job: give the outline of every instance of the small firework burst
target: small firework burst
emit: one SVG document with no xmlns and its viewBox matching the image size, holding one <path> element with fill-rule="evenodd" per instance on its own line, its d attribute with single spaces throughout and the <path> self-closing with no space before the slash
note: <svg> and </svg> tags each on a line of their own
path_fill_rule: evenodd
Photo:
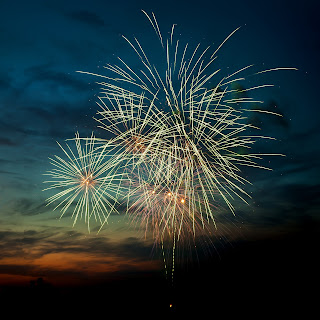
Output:
<svg viewBox="0 0 320 320">
<path fill-rule="evenodd" d="M 79 218 L 84 218 L 90 232 L 90 220 L 93 218 L 102 225 L 106 222 L 111 212 L 116 211 L 115 207 L 122 192 L 121 182 L 123 178 L 123 174 L 116 170 L 117 165 L 116 160 L 107 154 L 105 147 L 98 146 L 97 140 L 93 135 L 89 138 L 80 138 L 77 132 L 76 137 L 72 140 L 76 148 L 72 148 L 67 142 L 65 148 L 58 143 L 61 149 L 67 158 L 67 161 L 57 155 L 50 159 L 54 168 L 44 174 L 52 178 L 46 182 L 51 185 L 43 190 L 55 190 L 58 192 L 47 199 L 47 205 L 54 203 L 58 203 L 54 209 L 60 208 L 62 213 L 61 218 L 68 210 L 72 211 L 72 216 L 75 224 Z"/>
</svg>

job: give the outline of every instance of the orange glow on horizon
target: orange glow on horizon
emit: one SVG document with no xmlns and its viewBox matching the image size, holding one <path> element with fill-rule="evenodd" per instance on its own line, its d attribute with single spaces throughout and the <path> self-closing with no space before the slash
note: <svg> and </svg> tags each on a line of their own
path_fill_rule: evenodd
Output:
<svg viewBox="0 0 320 320">
<path fill-rule="evenodd" d="M 149 270 L 158 270 L 160 261 L 137 260 L 133 258 L 128 258 L 115 255 L 106 255 L 102 253 L 95 253 L 91 254 L 87 252 L 52 252 L 41 256 L 37 258 L 33 258 L 31 253 L 28 257 L 6 257 L 0 260 L 0 265 L 8 265 L 15 266 L 19 269 L 22 269 L 21 274 L 13 273 L 0 274 L 0 285 L 19 285 L 28 286 L 33 279 L 42 278 L 47 282 L 55 286 L 68 286 L 79 285 L 97 280 L 103 278 L 108 279 L 118 272 L 125 272 L 132 269 L 140 271 Z M 14 270 L 13 266 L 11 269 Z"/>
</svg>

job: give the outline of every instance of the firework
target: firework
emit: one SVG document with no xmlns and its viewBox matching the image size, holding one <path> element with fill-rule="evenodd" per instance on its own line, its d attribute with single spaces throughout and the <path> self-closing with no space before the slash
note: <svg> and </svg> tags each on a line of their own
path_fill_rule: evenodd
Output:
<svg viewBox="0 0 320 320">
<path fill-rule="evenodd" d="M 76 132 L 76 137 L 71 141 L 76 147 L 71 147 L 67 142 L 65 148 L 58 143 L 60 147 L 67 159 L 66 160 L 57 155 L 50 159 L 53 169 L 44 174 L 52 178 L 46 182 L 51 185 L 43 190 L 54 190 L 58 192 L 47 199 L 47 205 L 58 203 L 54 209 L 60 208 L 62 217 L 68 210 L 72 211 L 73 226 L 79 218 L 84 218 L 90 232 L 90 220 L 93 218 L 102 225 L 106 223 L 111 212 L 117 212 L 115 207 L 119 197 L 122 193 L 123 187 L 121 183 L 124 174 L 117 171 L 118 159 L 111 156 L 106 152 L 106 146 L 101 147 L 96 139 L 93 135 L 89 138 L 81 139 Z"/>
<path fill-rule="evenodd" d="M 105 140 L 105 144 L 113 147 L 129 179 L 127 196 L 127 211 L 133 222 L 143 226 L 146 235 L 150 231 L 156 244 L 161 246 L 165 262 L 171 252 L 172 275 L 174 269 L 175 249 L 178 241 L 194 239 L 214 222 L 222 203 L 234 214 L 235 210 L 234 203 L 239 199 L 246 203 L 250 196 L 243 187 L 250 182 L 242 176 L 241 168 L 245 166 L 271 170 L 258 163 L 264 156 L 273 154 L 258 154 L 250 151 L 257 139 L 275 139 L 260 135 L 254 135 L 252 131 L 260 129 L 248 121 L 248 113 L 263 112 L 278 116 L 282 115 L 252 107 L 264 102 L 249 97 L 247 93 L 273 85 L 261 84 L 244 89 L 245 73 L 254 66 L 248 65 L 225 76 L 219 76 L 221 72 L 215 65 L 217 54 L 224 44 L 239 28 L 235 30 L 213 51 L 208 47 L 203 50 L 199 43 L 194 48 L 175 39 L 175 24 L 172 28 L 167 39 L 163 37 L 154 14 L 149 15 L 143 11 L 152 25 L 160 44 L 159 51 L 148 54 L 138 39 L 130 40 L 124 37 L 136 56 L 140 67 L 132 67 L 119 57 L 119 65 L 108 65 L 104 68 L 112 75 L 103 75 L 79 71 L 83 73 L 99 77 L 101 89 L 98 104 L 100 108 L 97 119 L 100 127 L 113 136 Z M 296 68 L 273 68 L 254 73 L 254 75 L 279 70 L 287 70 Z"/>
<path fill-rule="evenodd" d="M 185 186 L 183 177 L 180 177 L 180 181 L 166 180 L 166 177 L 158 177 L 146 170 L 144 172 L 140 166 L 138 174 L 131 174 L 131 187 L 128 196 L 130 200 L 130 206 L 128 209 L 133 221 L 144 226 L 146 234 L 150 226 L 155 242 L 159 243 L 174 234 L 179 238 L 191 233 L 195 234 L 202 226 L 201 222 L 202 218 L 201 206 L 202 202 L 197 191 L 196 186 L 192 194 L 187 192 L 188 190 Z M 178 173 L 173 177 L 178 178 Z"/>
<path fill-rule="evenodd" d="M 235 209 L 232 203 L 235 197 L 245 201 L 249 196 L 242 187 L 249 182 L 241 176 L 240 166 L 250 166 L 268 169 L 256 163 L 264 155 L 248 153 L 256 139 L 274 139 L 270 137 L 248 135 L 248 131 L 259 128 L 247 123 L 245 112 L 264 112 L 237 106 L 261 103 L 244 95 L 233 96 L 235 92 L 239 94 L 241 90 L 232 88 L 232 85 L 246 79 L 241 74 L 253 65 L 246 66 L 216 81 L 213 87 L 210 82 L 217 78 L 220 70 L 216 69 L 212 71 L 213 64 L 221 47 L 238 29 L 234 30 L 213 53 L 209 53 L 209 47 L 201 51 L 200 44 L 191 50 L 188 44 L 182 45 L 174 36 L 175 24 L 167 40 L 163 38 L 154 13 L 150 16 L 143 11 L 152 25 L 158 37 L 163 55 L 163 61 L 152 62 L 136 37 L 133 42 L 124 36 L 141 63 L 141 70 L 134 69 L 119 57 L 120 65 L 107 65 L 106 69 L 112 73 L 111 77 L 85 72 L 108 80 L 100 83 L 101 87 L 99 102 L 101 109 L 99 122 L 101 127 L 113 133 L 117 137 L 113 140 L 123 146 L 123 156 L 130 162 L 135 164 L 132 170 L 142 164 L 151 172 L 147 175 L 163 176 L 162 181 L 171 181 L 164 190 L 182 190 L 189 200 L 188 211 L 191 220 L 199 211 L 199 205 L 194 204 L 201 198 L 202 208 L 200 218 L 202 222 L 210 220 L 215 221 L 211 203 L 222 200 L 234 214 Z M 156 193 L 159 198 L 150 203 L 150 197 L 148 188 L 142 193 L 143 187 L 135 189 L 141 199 L 137 208 L 141 209 L 141 202 L 149 209 L 157 203 L 161 212 L 168 212 L 163 208 L 162 193 Z M 271 86 L 266 84 L 248 88 L 245 92 Z M 166 213 L 153 215 L 162 224 Z M 258 72 L 257 74 L 270 71 L 294 68 L 275 68 Z M 167 214 L 171 217 L 176 215 L 178 210 Z M 156 65 L 167 66 L 162 70 Z M 237 152 L 241 148 L 248 152 Z"/>
</svg>

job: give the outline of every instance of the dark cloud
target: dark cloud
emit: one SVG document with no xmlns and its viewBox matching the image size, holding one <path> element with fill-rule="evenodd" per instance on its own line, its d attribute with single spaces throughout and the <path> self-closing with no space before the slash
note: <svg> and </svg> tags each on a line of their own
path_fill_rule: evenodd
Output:
<svg viewBox="0 0 320 320">
<path fill-rule="evenodd" d="M 25 118 L 23 122 L 19 117 L 19 116 L 14 119 L 12 119 L 12 115 L 11 114 L 7 116 L 5 114 L 2 119 L 1 121 L 0 119 L 0 130 L 5 134 L 10 135 L 10 138 L 5 137 L 2 139 L 6 139 L 8 140 L 13 138 L 16 142 L 14 143 L 19 144 L 21 141 L 20 137 L 16 134 L 29 135 L 37 135 L 37 131 L 32 129 L 25 128 L 26 123 L 26 119 Z M 17 122 L 21 123 L 21 125 L 16 125 Z"/>
<path fill-rule="evenodd" d="M 306 173 L 314 171 L 319 167 L 319 160 L 316 158 L 310 157 L 307 162 L 304 156 L 304 158 L 303 159 L 299 158 L 295 158 L 293 162 L 289 164 L 281 170 L 285 175 L 295 174 L 300 173 Z"/>
<path fill-rule="evenodd" d="M 293 155 L 299 162 L 304 161 L 305 163 L 317 161 L 319 161 L 320 157 L 320 150 L 318 147 L 318 142 L 320 138 L 320 133 L 319 126 L 318 125 L 314 126 L 309 126 L 298 128 L 296 132 L 292 132 L 291 134 L 287 135 L 285 139 L 283 139 L 283 147 L 285 151 Z"/>
<path fill-rule="evenodd" d="M 49 82 L 55 87 L 50 89 L 55 89 L 58 87 L 70 87 L 76 91 L 82 91 L 88 88 L 86 83 L 74 77 L 77 74 L 72 75 L 61 71 L 57 71 L 57 66 L 50 63 L 45 63 L 47 64 L 38 65 L 30 67 L 24 70 L 24 73 L 29 79 L 24 87 L 30 86 L 32 82 L 33 83 L 37 81 L 42 83 L 45 82 Z"/>
<path fill-rule="evenodd" d="M 51 210 L 52 210 L 52 206 L 51 208 L 46 206 L 46 203 L 43 198 L 35 200 L 31 198 L 19 198 L 11 201 L 11 204 L 10 209 L 13 213 L 18 214 L 24 216 L 32 216 L 42 214 Z"/>
<path fill-rule="evenodd" d="M 20 146 L 24 144 L 26 138 L 46 137 L 51 140 L 63 140 L 73 138 L 76 131 L 79 131 L 81 135 L 91 135 L 92 131 L 99 132 L 96 127 L 97 123 L 92 119 L 96 111 L 91 109 L 93 103 L 89 104 L 85 99 L 83 102 L 71 104 L 70 102 L 56 102 L 55 104 L 52 102 L 32 103 L 25 101 L 23 102 L 28 104 L 23 107 L 20 104 L 21 111 L 13 117 L 12 113 L 9 111 L 5 114 L 0 122 L 0 129 L 5 136 L 1 138 L 0 145 L 11 146 Z"/>
<path fill-rule="evenodd" d="M 2 91 L 6 94 L 7 94 L 6 90 L 11 90 L 12 88 L 11 84 L 12 80 L 8 75 L 9 74 L 4 74 L 0 73 L 0 91 Z"/>
<path fill-rule="evenodd" d="M 94 130 L 94 122 L 90 116 L 87 115 L 91 113 L 88 107 L 84 102 L 82 105 L 72 106 L 68 103 L 62 104 L 57 103 L 54 108 L 48 108 L 48 110 L 43 109 L 40 107 L 26 107 L 24 110 L 30 118 L 29 123 L 24 123 L 25 128 L 19 130 L 28 135 L 47 137 L 56 140 L 63 140 L 73 138 L 75 131 L 85 132 L 85 134 L 90 133 Z M 32 126 L 33 122 L 36 125 Z M 28 129 L 32 127 L 35 129 Z"/>
<path fill-rule="evenodd" d="M 21 256 L 24 254 L 23 249 L 21 245 L 21 240 L 23 236 L 23 234 L 19 232 L 7 231 L 0 231 L 0 260 L 6 257 L 15 257 L 16 255 Z"/>
<path fill-rule="evenodd" d="M 16 142 L 11 140 L 11 139 L 4 137 L 0 137 L 0 147 L 1 145 L 10 146 L 16 146 L 17 144 Z"/>
<path fill-rule="evenodd" d="M 103 27 L 106 25 L 105 24 L 104 20 L 100 17 L 96 13 L 84 10 L 81 10 L 72 12 L 66 14 L 66 16 L 80 22 L 84 23 L 93 27 Z"/>
<path fill-rule="evenodd" d="M 301 132 L 296 133 L 291 136 L 291 140 L 297 142 L 305 142 L 310 140 L 311 139 L 316 138 L 320 135 L 320 131 L 319 126 L 315 126 L 317 127 L 308 127 L 304 130 L 299 131 Z"/>
<path fill-rule="evenodd" d="M 320 206 L 320 184 L 311 185 L 301 184 L 291 184 L 293 185 L 288 185 L 284 188 L 281 188 L 278 192 L 279 197 L 285 201 L 293 207 L 297 208 L 302 213 L 310 208 L 315 207 L 315 208 Z"/>
<path fill-rule="evenodd" d="M 59 275 L 60 270 L 56 270 L 55 264 L 51 265 L 50 260 L 41 267 L 38 267 L 33 261 L 40 259 L 45 259 L 49 255 L 53 255 L 79 257 L 82 261 L 86 256 L 89 263 L 93 263 L 97 265 L 97 273 L 101 274 L 103 271 L 99 265 L 106 265 L 105 275 L 109 273 L 107 266 L 113 263 L 117 265 L 119 260 L 121 265 L 118 271 L 123 273 L 125 269 L 133 271 L 141 262 L 150 261 L 151 246 L 136 238 L 125 238 L 117 242 L 111 241 L 108 237 L 96 235 L 92 236 L 82 233 L 51 228 L 50 230 L 37 231 L 30 229 L 23 232 L 4 231 L 0 231 L 0 273 L 21 274 L 35 270 L 39 273 L 45 273 L 48 277 L 50 274 Z M 69 270 L 66 266 L 64 270 L 67 274 L 71 272 L 81 278 L 85 276 L 86 270 L 83 265 L 78 268 L 74 269 L 72 262 Z M 14 265 L 8 266 L 8 260 L 2 260 L 11 257 L 17 258 L 16 264 L 17 268 L 12 268 Z M 20 263 L 25 259 L 26 263 Z M 32 271 L 30 275 L 35 275 Z M 88 262 L 83 261 L 84 264 Z"/>
<path fill-rule="evenodd" d="M 1 241 L 6 240 L 12 237 L 13 235 L 14 237 L 17 233 L 13 231 L 6 231 L 2 230 L 4 231 L 0 231 L 0 239 Z"/>
<path fill-rule="evenodd" d="M 3 164 L 1 165 L 5 164 L 10 163 L 10 161 L 6 159 L 0 158 L 0 164 Z"/>
<path fill-rule="evenodd" d="M 0 264 L 0 274 L 20 275 L 23 275 L 28 274 L 32 276 L 36 276 L 38 274 L 35 266 L 30 265 L 26 265 L 6 264 Z"/>
<path fill-rule="evenodd" d="M 148 244 L 142 240 L 134 237 L 130 237 L 126 239 L 116 248 L 116 252 L 118 252 L 123 256 L 129 258 L 133 258 L 141 256 L 148 257 L 150 257 L 152 250 L 151 250 L 153 246 L 149 244 Z"/>
<path fill-rule="evenodd" d="M 117 242 L 112 241 L 108 236 L 98 235 L 91 235 L 70 229 L 66 230 L 65 228 L 53 228 L 40 230 L 28 229 L 21 232 L 17 231 L 0 231 L 0 238 L 1 242 L 6 249 L 5 252 L 13 252 L 18 246 L 20 250 L 22 246 L 26 249 L 30 249 L 35 248 L 34 257 L 40 257 L 49 253 L 59 253 L 63 252 L 76 253 L 84 253 L 89 252 L 93 254 L 106 254 L 130 258 L 135 258 L 139 259 L 143 256 L 148 256 L 151 246 L 144 241 L 134 237 L 125 238 Z"/>
<path fill-rule="evenodd" d="M 20 214 L 20 212 L 16 212 L 12 209 L 15 207 L 14 202 L 17 198 L 16 199 L 16 195 L 20 195 L 24 194 L 25 196 L 30 195 L 30 191 L 39 190 L 40 192 L 41 188 L 35 182 L 31 180 L 29 176 L 20 170 L 17 174 L 10 174 L 7 180 L 4 175 L 1 185 L 3 191 L 6 191 L 6 196 L 7 205 L 6 209 L 0 213 L 4 215 L 11 214 Z"/>
<path fill-rule="evenodd" d="M 1 170 L 0 171 L 1 174 L 14 175 L 12 176 L 18 175 L 16 174 L 18 173 L 9 171 Z"/>
<path fill-rule="evenodd" d="M 75 73 L 71 75 L 66 72 L 58 71 L 55 64 L 47 63 L 25 68 L 23 81 L 19 81 L 19 85 L 16 85 L 14 89 L 7 91 L 5 96 L 0 97 L 0 103 L 2 107 L 2 114 L 0 122 L 0 130 L 2 133 L 0 139 L 0 146 L 17 146 L 23 142 L 24 137 L 31 137 L 44 136 L 56 139 L 61 139 L 69 138 L 75 131 L 88 128 L 90 133 L 94 130 L 95 124 L 92 118 L 96 111 L 94 102 L 88 102 L 92 93 L 89 89 L 87 84 L 84 80 L 77 78 L 78 74 Z"/>
<path fill-rule="evenodd" d="M 317 219 L 317 213 L 320 206 L 320 185 L 318 184 L 289 183 L 284 186 L 275 181 L 256 188 L 254 194 L 254 198 L 251 202 L 249 208 L 251 212 L 247 212 L 244 216 L 244 220 L 252 227 L 269 229 L 278 228 L 280 227 L 290 229 L 290 225 L 297 224 L 306 217 L 310 217 L 310 219 Z"/>
</svg>

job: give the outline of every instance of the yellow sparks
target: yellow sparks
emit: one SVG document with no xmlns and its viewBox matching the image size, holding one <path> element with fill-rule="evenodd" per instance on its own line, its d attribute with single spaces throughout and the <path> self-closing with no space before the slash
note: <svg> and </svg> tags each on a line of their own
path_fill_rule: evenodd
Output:
<svg viewBox="0 0 320 320">
<path fill-rule="evenodd" d="M 59 143 L 61 149 L 67 158 L 67 160 L 62 159 L 59 155 L 51 159 L 53 169 L 44 174 L 50 176 L 52 180 L 44 181 L 51 186 L 43 190 L 61 190 L 56 193 L 47 199 L 47 205 L 58 203 L 54 209 L 61 208 L 61 218 L 68 210 L 72 211 L 72 216 L 74 219 L 74 226 L 78 219 L 83 217 L 88 226 L 90 232 L 90 219 L 93 218 L 102 225 L 106 223 L 109 216 L 112 211 L 116 211 L 115 205 L 118 201 L 118 197 L 121 195 L 123 187 L 120 185 L 124 175 L 116 171 L 117 161 L 109 157 L 106 153 L 104 148 L 97 148 L 95 137 L 80 139 L 78 132 L 74 140 L 75 146 L 75 151 L 68 143 L 64 149 Z"/>
</svg>

